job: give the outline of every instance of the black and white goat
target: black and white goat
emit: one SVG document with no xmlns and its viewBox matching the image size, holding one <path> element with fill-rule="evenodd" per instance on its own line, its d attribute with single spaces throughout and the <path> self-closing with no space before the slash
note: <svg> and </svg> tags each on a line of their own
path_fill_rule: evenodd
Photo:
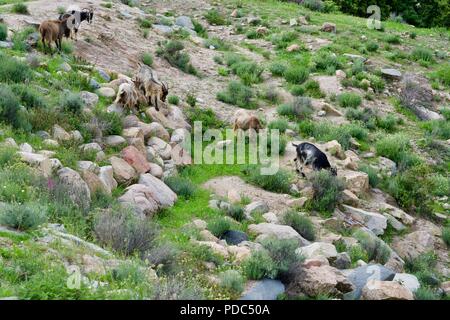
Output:
<svg viewBox="0 0 450 320">
<path fill-rule="evenodd" d="M 324 153 L 314 145 L 306 142 L 299 145 L 293 144 L 296 149 L 297 156 L 294 160 L 297 165 L 296 171 L 304 176 L 303 170 L 303 166 L 307 165 L 311 165 L 313 169 L 317 171 L 325 169 L 330 171 L 333 175 L 337 175 L 337 169 L 332 167 L 325 153 Z M 299 170 L 298 166 L 300 162 L 301 167 Z"/>
<path fill-rule="evenodd" d="M 86 8 L 80 9 L 77 5 L 72 5 L 67 8 L 66 13 L 60 15 L 59 20 L 67 19 L 69 26 L 71 30 L 65 34 L 65 37 L 77 40 L 77 34 L 81 24 L 83 21 L 87 21 L 90 25 L 92 23 L 94 14 L 94 10 L 91 8 Z M 75 37 L 72 36 L 74 32 Z M 71 32 L 73 28 L 73 33 Z"/>
</svg>

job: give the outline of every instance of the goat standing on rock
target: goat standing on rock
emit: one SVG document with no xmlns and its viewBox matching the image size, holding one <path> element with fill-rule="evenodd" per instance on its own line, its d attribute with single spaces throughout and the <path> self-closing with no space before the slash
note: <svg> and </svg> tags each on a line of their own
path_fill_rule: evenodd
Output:
<svg viewBox="0 0 450 320">
<path fill-rule="evenodd" d="M 296 147 L 297 156 L 294 160 L 297 165 L 296 171 L 302 174 L 303 177 L 305 177 L 303 170 L 303 165 L 311 165 L 314 170 L 318 171 L 323 169 L 328 170 L 334 175 L 337 175 L 337 169 L 332 167 L 331 166 L 325 153 L 324 153 L 314 145 L 306 142 L 299 145 L 293 144 L 294 147 Z M 299 161 L 302 166 L 299 170 L 298 166 Z"/>
<path fill-rule="evenodd" d="M 147 100 L 148 104 L 154 106 L 158 112 L 159 110 L 159 102 L 165 103 L 168 93 L 168 87 L 166 83 L 158 79 L 156 72 L 149 67 L 145 65 L 141 65 L 138 74 L 133 78 L 133 82 L 135 83 L 139 90 L 143 92 Z"/>
</svg>

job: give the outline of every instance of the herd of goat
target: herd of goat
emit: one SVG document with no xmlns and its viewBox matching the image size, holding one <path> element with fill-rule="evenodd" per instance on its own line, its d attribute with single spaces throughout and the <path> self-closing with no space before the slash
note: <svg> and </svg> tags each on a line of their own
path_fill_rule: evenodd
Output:
<svg viewBox="0 0 450 320">
<path fill-rule="evenodd" d="M 155 71 L 146 65 L 140 65 L 138 73 L 132 78 L 123 76 L 116 80 L 118 87 L 118 91 L 115 104 L 133 112 L 137 110 L 141 105 L 147 105 L 154 106 L 157 111 L 160 111 L 160 106 L 165 104 L 169 89 L 166 83 L 159 80 Z M 77 41 L 77 34 L 82 22 L 92 23 L 94 14 L 94 10 L 91 8 L 80 9 L 74 6 L 70 6 L 57 20 L 48 20 L 41 23 L 39 29 L 44 50 L 46 50 L 46 43 L 51 52 L 51 42 L 55 42 L 57 49 L 62 51 L 62 39 L 65 37 Z M 296 157 L 294 160 L 296 164 L 296 171 L 304 176 L 303 169 L 304 166 L 311 166 L 314 171 L 325 170 L 329 171 L 334 175 L 338 174 L 336 168 L 331 166 L 325 153 L 323 152 L 313 144 L 304 142 L 298 145 L 293 144 L 296 149 Z M 238 110 L 234 116 L 234 131 L 240 130 L 244 131 L 253 130 L 257 132 L 263 128 L 261 122 L 258 117 L 244 110 Z"/>
</svg>

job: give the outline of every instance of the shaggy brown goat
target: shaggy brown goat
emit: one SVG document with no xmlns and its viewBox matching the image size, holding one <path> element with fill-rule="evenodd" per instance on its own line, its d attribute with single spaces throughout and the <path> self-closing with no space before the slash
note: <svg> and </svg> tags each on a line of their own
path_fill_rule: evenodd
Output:
<svg viewBox="0 0 450 320">
<path fill-rule="evenodd" d="M 151 105 L 155 107 L 158 112 L 159 110 L 159 102 L 165 102 L 168 94 L 168 87 L 166 83 L 158 79 L 156 72 L 149 67 L 145 65 L 141 65 L 138 73 L 133 80 L 138 88 L 144 93 L 149 105 Z"/>
<path fill-rule="evenodd" d="M 62 39 L 65 34 L 70 31 L 67 25 L 67 19 L 60 20 L 62 21 L 56 20 L 48 20 L 41 23 L 39 27 L 39 31 L 41 35 L 41 39 L 43 44 L 44 53 L 46 49 L 46 41 L 52 54 L 52 48 L 51 43 L 54 41 L 60 53 L 62 49 Z"/>
<path fill-rule="evenodd" d="M 258 131 L 263 128 L 263 127 L 259 119 L 255 116 L 251 114 L 244 110 L 237 110 L 234 116 L 234 125 L 233 130 L 235 131 L 239 129 L 246 131 L 250 129 L 252 129 L 256 131 L 256 132 L 260 132 Z"/>
<path fill-rule="evenodd" d="M 130 110 L 135 114 L 140 105 L 146 105 L 147 101 L 145 97 L 139 89 L 134 82 L 125 82 L 127 83 L 122 83 L 119 87 L 118 93 L 115 102 L 115 104 L 123 107 Z"/>
</svg>

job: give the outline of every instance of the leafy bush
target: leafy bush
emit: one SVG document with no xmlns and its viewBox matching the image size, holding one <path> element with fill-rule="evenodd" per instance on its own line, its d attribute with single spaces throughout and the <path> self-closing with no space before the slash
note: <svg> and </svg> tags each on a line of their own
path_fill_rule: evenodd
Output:
<svg viewBox="0 0 450 320">
<path fill-rule="evenodd" d="M 210 48 L 212 46 L 217 50 L 222 51 L 226 51 L 231 50 L 232 46 L 228 43 L 221 39 L 217 37 L 214 37 L 204 40 L 204 45 L 206 48 Z"/>
<path fill-rule="evenodd" d="M 276 76 L 283 77 L 288 68 L 287 64 L 282 62 L 273 62 L 269 67 L 269 71 L 273 74 L 271 75 Z"/>
<path fill-rule="evenodd" d="M 204 109 L 198 107 L 194 107 L 187 110 L 187 118 L 192 125 L 196 121 L 200 121 L 202 124 L 202 131 L 205 132 L 209 128 L 219 129 L 224 127 L 224 123 L 216 117 L 216 115 L 212 109 L 208 108 Z"/>
<path fill-rule="evenodd" d="M 214 252 L 211 247 L 210 247 L 206 245 L 195 245 L 190 248 L 190 251 L 193 257 L 196 261 L 201 261 L 212 262 L 217 265 L 219 265 L 223 264 L 224 260 L 224 258 L 220 255 Z"/>
<path fill-rule="evenodd" d="M 291 266 L 298 262 L 302 262 L 302 258 L 295 252 L 298 247 L 298 241 L 293 239 L 285 239 L 267 238 L 262 241 L 262 246 L 266 249 L 273 262 L 274 271 L 274 277 L 278 278 L 284 276 L 289 270 Z"/>
<path fill-rule="evenodd" d="M 131 283 L 132 284 L 137 285 L 147 280 L 142 267 L 135 263 L 125 262 L 120 264 L 111 271 L 111 276 L 115 281 Z"/>
<path fill-rule="evenodd" d="M 2 62 L 0 65 L 0 82 L 4 82 L 25 83 L 32 79 L 32 74 L 31 70 L 28 65 L 13 58 L 0 53 L 0 58 Z"/>
<path fill-rule="evenodd" d="M 126 255 L 131 255 L 136 252 L 142 255 L 155 246 L 159 231 L 156 225 L 148 219 L 144 220 L 140 219 L 130 212 L 124 211 L 109 210 L 99 214 L 94 221 L 94 233 L 99 242 L 103 245 L 118 251 Z"/>
<path fill-rule="evenodd" d="M 278 119 L 273 121 L 268 125 L 269 130 L 270 129 L 275 129 L 280 131 L 280 133 L 284 133 L 289 126 L 289 122 L 284 119 Z"/>
<path fill-rule="evenodd" d="M 369 261 L 373 260 L 379 263 L 384 264 L 387 262 L 391 254 L 390 248 L 381 240 L 375 236 L 371 236 L 365 232 L 361 230 L 354 231 L 353 237 L 357 239 L 361 246 L 368 254 Z"/>
<path fill-rule="evenodd" d="M 204 300 L 204 295 L 203 290 L 195 283 L 193 283 L 184 277 L 177 276 L 179 277 L 172 277 L 164 279 L 160 279 L 155 287 L 153 295 L 151 298 L 153 300 Z"/>
<path fill-rule="evenodd" d="M 390 34 L 392 35 L 387 35 L 384 40 L 388 43 L 391 44 L 399 44 L 401 43 L 400 38 L 398 35 L 394 35 Z"/>
<path fill-rule="evenodd" d="M 432 51 L 426 48 L 420 47 L 418 47 L 413 50 L 411 54 L 411 58 L 416 61 L 421 61 L 425 62 L 430 63 L 434 62 L 434 59 Z"/>
<path fill-rule="evenodd" d="M 210 9 L 204 16 L 206 20 L 207 20 L 209 24 L 216 25 L 225 25 L 229 24 L 227 20 L 224 15 L 222 15 L 219 11 L 215 9 Z"/>
<path fill-rule="evenodd" d="M 431 120 L 421 124 L 422 127 L 432 136 L 441 139 L 445 140 L 450 139 L 450 121 L 446 120 Z"/>
<path fill-rule="evenodd" d="M 442 238 L 444 242 L 445 242 L 448 247 L 450 247 L 450 227 L 447 226 L 442 229 Z"/>
<path fill-rule="evenodd" d="M 309 80 L 303 85 L 304 87 L 305 95 L 306 95 L 313 98 L 317 98 L 317 99 L 325 97 L 325 95 L 321 90 L 320 85 L 317 81 L 313 80 Z"/>
<path fill-rule="evenodd" d="M 341 61 L 335 54 L 325 51 L 320 51 L 319 53 L 315 55 L 313 60 L 318 71 L 325 71 L 330 74 L 334 74 L 336 70 L 341 69 L 343 65 Z"/>
<path fill-rule="evenodd" d="M 170 40 L 157 50 L 157 55 L 162 57 L 168 61 L 171 65 L 178 68 L 184 72 L 195 75 L 199 74 L 198 73 L 194 66 L 190 63 L 190 59 L 189 55 L 185 52 L 183 52 L 184 46 L 182 42 L 178 40 Z"/>
<path fill-rule="evenodd" d="M 372 52 L 376 52 L 378 50 L 379 46 L 376 42 L 371 41 L 367 43 L 366 46 L 367 51 Z"/>
<path fill-rule="evenodd" d="M 305 87 L 301 85 L 293 85 L 292 87 L 291 85 L 290 93 L 294 96 L 303 96 L 305 93 Z"/>
<path fill-rule="evenodd" d="M 208 226 L 208 230 L 214 235 L 219 238 L 221 238 L 225 232 L 226 232 L 232 229 L 232 224 L 229 218 L 221 217 L 209 221 Z"/>
<path fill-rule="evenodd" d="M 410 150 L 410 145 L 409 138 L 402 134 L 396 134 L 392 135 L 385 136 L 378 140 L 375 146 L 376 151 L 377 155 L 381 156 L 386 157 L 394 161 L 398 164 L 400 163 L 405 153 Z"/>
<path fill-rule="evenodd" d="M 180 101 L 179 97 L 174 95 L 169 95 L 168 97 L 168 101 L 169 103 L 174 105 L 178 105 Z"/>
<path fill-rule="evenodd" d="M 37 228 L 42 223 L 46 222 L 47 218 L 47 208 L 33 203 L 22 204 L 6 204 L 0 205 L 0 223 L 9 227 L 20 230 L 28 230 Z"/>
<path fill-rule="evenodd" d="M 12 13 L 21 14 L 29 14 L 28 8 L 25 3 L 19 2 L 21 3 L 15 3 L 12 7 L 11 11 Z"/>
<path fill-rule="evenodd" d="M 290 83 L 295 84 L 301 84 L 305 82 L 308 79 L 309 75 L 309 70 L 306 68 L 302 66 L 295 66 L 289 68 L 284 72 L 284 76 L 286 80 Z"/>
<path fill-rule="evenodd" d="M 419 281 L 423 285 L 435 287 L 440 284 L 440 282 L 436 272 L 437 256 L 434 252 L 430 252 L 424 253 L 414 258 L 410 259 L 406 259 L 404 267 L 406 272 L 416 275 Z"/>
<path fill-rule="evenodd" d="M 74 93 L 71 93 L 67 94 L 61 95 L 60 101 L 60 105 L 62 109 L 66 112 L 77 114 L 82 110 L 83 106 L 83 102 L 79 94 Z"/>
<path fill-rule="evenodd" d="M 144 64 L 148 66 L 152 66 L 153 62 L 153 58 L 152 54 L 148 53 L 144 53 L 141 58 L 141 59 Z"/>
<path fill-rule="evenodd" d="M 428 300 L 426 301 L 433 300 L 440 300 L 440 297 L 438 293 L 434 290 L 428 287 L 420 287 L 414 292 L 414 296 L 415 300 Z"/>
<path fill-rule="evenodd" d="M 194 26 L 194 30 L 200 37 L 207 38 L 208 36 L 208 34 L 205 27 L 200 23 L 197 20 L 193 19 L 192 18 L 192 22 Z"/>
<path fill-rule="evenodd" d="M 2 23 L 0 23 L 0 41 L 5 41 L 7 39 L 8 33 L 8 29 L 7 25 L 6 25 Z"/>
<path fill-rule="evenodd" d="M 236 81 L 231 81 L 228 86 L 226 91 L 219 92 L 217 95 L 218 100 L 229 104 L 236 105 L 242 108 L 250 109 L 254 109 L 256 107 L 256 103 L 254 100 L 254 94 L 251 88 L 240 82 Z"/>
<path fill-rule="evenodd" d="M 178 259 L 179 251 L 175 246 L 168 242 L 159 244 L 149 250 L 144 260 L 147 260 L 149 263 L 157 268 L 157 271 L 161 271 L 167 274 L 176 271 L 177 259 Z"/>
<path fill-rule="evenodd" d="M 230 67 L 231 71 L 235 74 L 241 79 L 244 84 L 249 85 L 255 83 L 260 83 L 262 80 L 261 75 L 262 77 L 263 68 L 256 63 L 247 59 L 247 58 L 241 55 L 232 53 L 234 54 L 229 54 L 225 55 L 225 61 L 228 67 Z"/>
<path fill-rule="evenodd" d="M 270 134 L 267 140 L 268 155 L 272 155 L 274 151 L 278 152 L 279 155 L 283 155 L 285 152 L 286 147 L 287 143 L 287 139 L 282 135 L 280 135 L 272 137 L 270 130 L 268 133 Z M 278 150 L 273 150 L 273 146 L 275 142 L 278 142 Z"/>
<path fill-rule="evenodd" d="M 249 182 L 262 188 L 269 191 L 281 193 L 290 193 L 290 184 L 291 178 L 290 173 L 281 169 L 274 175 L 261 175 L 261 168 L 257 166 L 249 166 L 244 169 L 245 179 Z"/>
<path fill-rule="evenodd" d="M 101 128 L 103 135 L 109 136 L 110 135 L 121 135 L 123 130 L 123 123 L 121 118 L 119 114 L 112 112 L 108 112 L 96 110 L 95 109 L 94 113 L 98 121 L 93 124 L 98 128 Z"/>
<path fill-rule="evenodd" d="M 242 206 L 237 204 L 233 204 L 235 205 L 231 205 L 226 211 L 226 214 L 233 218 L 233 219 L 237 221 L 241 221 L 245 219 L 245 215 L 244 210 Z"/>
<path fill-rule="evenodd" d="M 353 93 L 341 93 L 337 98 L 338 103 L 341 107 L 346 108 L 356 108 L 360 106 L 362 102 L 362 101 L 361 97 L 357 94 Z"/>
<path fill-rule="evenodd" d="M 378 177 L 378 173 L 376 169 L 369 165 L 360 165 L 358 169 L 359 171 L 367 173 L 367 174 L 369 178 L 369 184 L 374 188 L 376 188 L 380 182 L 380 178 Z"/>
<path fill-rule="evenodd" d="M 7 146 L 0 146 L 0 168 L 10 165 L 14 163 L 18 160 L 18 157 L 16 153 L 16 148 Z"/>
<path fill-rule="evenodd" d="M 280 105 L 277 110 L 278 114 L 283 116 L 287 116 L 289 118 L 293 120 L 301 120 L 309 118 L 313 114 L 313 109 L 311 99 L 306 97 L 295 97 L 293 104 L 288 104 Z"/>
<path fill-rule="evenodd" d="M 298 39 L 298 33 L 294 31 L 288 31 L 278 34 L 273 34 L 270 38 L 271 42 L 275 45 L 277 49 L 284 49 L 293 41 L 297 39 Z"/>
<path fill-rule="evenodd" d="M 398 123 L 399 123 L 399 119 L 396 117 L 390 114 L 385 117 L 381 118 L 382 117 L 377 117 L 376 122 L 377 127 L 381 128 L 389 132 L 394 132 Z"/>
<path fill-rule="evenodd" d="M 269 253 L 265 250 L 258 250 L 253 252 L 251 256 L 242 263 L 242 267 L 244 273 L 248 279 L 259 280 L 265 278 L 275 278 L 277 273 L 275 265 Z"/>
<path fill-rule="evenodd" d="M 444 63 L 438 67 L 436 72 L 433 74 L 433 78 L 438 79 L 441 83 L 447 87 L 450 87 L 450 63 Z"/>
<path fill-rule="evenodd" d="M 21 108 L 19 99 L 15 96 L 10 87 L 2 85 L 0 85 L 0 121 L 13 126 L 13 128 L 22 130 L 27 131 L 31 130 L 31 125 L 29 121 L 27 116 L 26 111 Z"/>
<path fill-rule="evenodd" d="M 303 215 L 302 215 L 295 211 L 289 211 L 284 214 L 283 219 L 284 224 L 291 226 L 295 230 L 304 238 L 310 241 L 315 241 L 315 231 L 314 226 L 309 218 Z"/>
<path fill-rule="evenodd" d="M 164 181 L 169 187 L 171 189 L 179 196 L 183 197 L 186 199 L 192 198 L 195 194 L 196 190 L 196 186 L 188 179 L 183 177 L 177 176 L 173 176 L 166 178 Z"/>
<path fill-rule="evenodd" d="M 35 90 L 31 88 L 28 86 L 21 84 L 14 84 L 10 87 L 14 93 L 20 100 L 23 105 L 27 108 L 41 108 L 45 106 L 45 104 L 44 100 L 40 94 Z"/>
<path fill-rule="evenodd" d="M 356 265 L 357 261 L 360 260 L 361 260 L 367 263 L 369 262 L 369 258 L 367 252 L 359 245 L 353 245 L 349 250 L 349 254 L 353 266 Z"/>
<path fill-rule="evenodd" d="M 320 212 L 328 213 L 329 212 L 333 212 L 338 202 L 341 198 L 341 194 L 344 189 L 344 185 L 343 182 L 326 170 L 322 170 L 314 173 L 311 180 L 314 192 L 314 196 L 312 202 L 311 201 L 312 208 Z"/>
<path fill-rule="evenodd" d="M 241 274 L 237 271 L 235 270 L 229 270 L 222 272 L 219 276 L 220 282 L 220 286 L 227 289 L 239 294 L 244 290 L 244 279 Z"/>
</svg>

